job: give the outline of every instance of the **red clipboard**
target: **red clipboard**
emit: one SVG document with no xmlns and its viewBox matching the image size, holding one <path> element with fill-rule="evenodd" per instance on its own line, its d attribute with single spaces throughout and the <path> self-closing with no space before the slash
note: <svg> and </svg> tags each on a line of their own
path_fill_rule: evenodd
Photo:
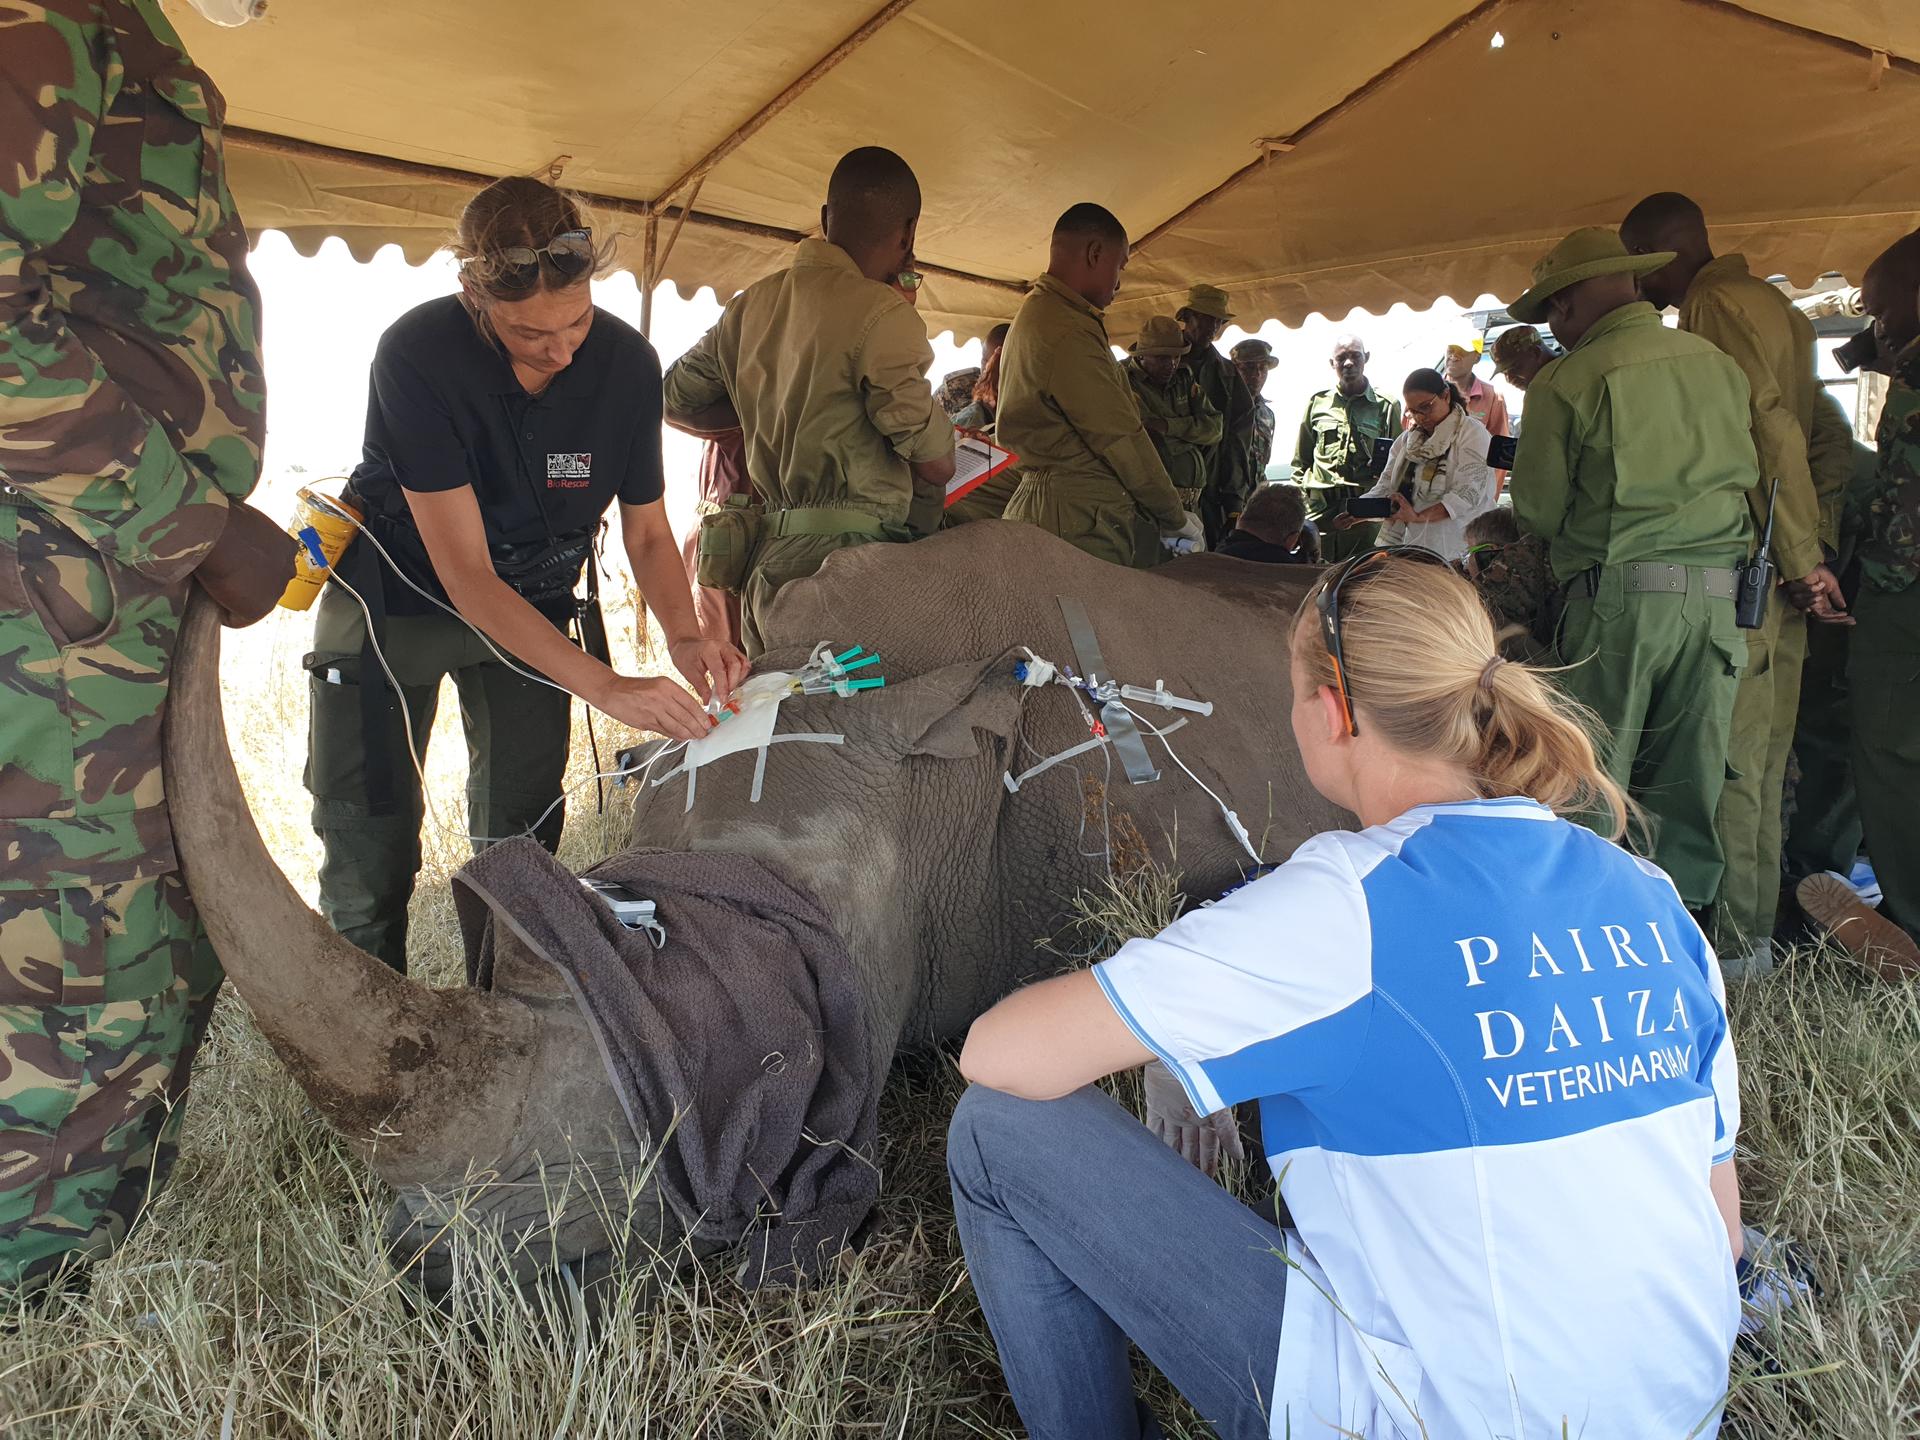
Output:
<svg viewBox="0 0 1920 1440">
<path fill-rule="evenodd" d="M 944 506 L 949 509 L 986 481 L 998 475 L 1019 461 L 1017 455 L 998 446 L 985 433 L 959 426 L 956 430 L 955 474 L 947 484 Z"/>
</svg>

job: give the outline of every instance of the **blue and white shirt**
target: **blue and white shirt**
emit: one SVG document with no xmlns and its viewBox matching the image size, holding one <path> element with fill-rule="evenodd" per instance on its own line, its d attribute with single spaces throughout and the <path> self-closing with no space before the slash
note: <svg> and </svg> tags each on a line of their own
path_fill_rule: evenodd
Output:
<svg viewBox="0 0 1920 1440">
<path fill-rule="evenodd" d="M 1738 1120 L 1736 1069 L 1717 960 L 1663 872 L 1527 799 L 1420 806 L 1386 825 L 1314 837 L 1277 871 L 1097 966 L 1097 980 L 1131 1030 L 1177 1074 L 1200 1113 L 1258 1098 L 1266 1146 L 1293 1220 L 1271 1434 L 1490 1440 L 1577 1435 L 1589 1440 L 1669 1440 L 1714 1435 L 1740 1310 L 1729 1243 L 1709 1186 L 1710 1167 L 1732 1157 Z"/>
</svg>

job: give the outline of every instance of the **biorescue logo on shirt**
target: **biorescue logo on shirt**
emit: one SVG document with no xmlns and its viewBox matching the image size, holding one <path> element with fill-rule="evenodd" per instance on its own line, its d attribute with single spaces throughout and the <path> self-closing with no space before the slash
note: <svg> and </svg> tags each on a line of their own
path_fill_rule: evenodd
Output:
<svg viewBox="0 0 1920 1440">
<path fill-rule="evenodd" d="M 591 481 L 591 452 L 565 452 L 561 453 L 550 453 L 547 457 L 547 489 L 586 489 Z"/>
</svg>

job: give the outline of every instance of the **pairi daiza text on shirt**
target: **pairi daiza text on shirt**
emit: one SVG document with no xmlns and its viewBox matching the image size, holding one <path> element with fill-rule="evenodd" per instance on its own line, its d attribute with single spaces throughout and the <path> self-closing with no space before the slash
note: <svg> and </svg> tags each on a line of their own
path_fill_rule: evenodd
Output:
<svg viewBox="0 0 1920 1440">
<path fill-rule="evenodd" d="M 1502 1107 L 1571 1101 L 1636 1084 L 1692 1076 L 1694 1051 L 1691 1043 L 1661 1047 L 1632 1055 L 1483 1077 Z M 1573 1018 L 1554 1000 L 1539 1051 L 1544 1055 L 1678 1032 L 1690 1034 L 1691 1024 L 1683 991 L 1676 986 L 1669 1002 L 1656 1001 L 1654 988 L 1628 989 L 1624 995 L 1587 995 L 1592 1017 L 1575 1005 Z M 1564 967 L 1537 931 L 1530 935 L 1528 980 L 1674 964 L 1658 921 L 1648 920 L 1644 925 L 1659 958 L 1651 962 L 1636 950 L 1634 934 L 1624 925 L 1602 925 L 1598 930 L 1608 949 L 1596 965 L 1581 928 L 1569 928 Z M 1484 1062 L 1513 1059 L 1528 1047 L 1528 1029 L 1519 1013 L 1497 1008 L 1475 1012 Z M 1489 935 L 1456 940 L 1467 973 L 1466 988 L 1487 984 L 1484 971 L 1500 959 L 1500 945 Z M 1541 1040 L 1536 1017 L 1535 1041 Z"/>
</svg>

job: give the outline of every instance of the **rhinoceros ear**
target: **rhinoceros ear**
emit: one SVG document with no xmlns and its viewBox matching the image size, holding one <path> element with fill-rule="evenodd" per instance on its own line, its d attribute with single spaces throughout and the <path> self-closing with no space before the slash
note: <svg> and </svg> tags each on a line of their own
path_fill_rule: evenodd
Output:
<svg viewBox="0 0 1920 1440">
<path fill-rule="evenodd" d="M 954 760 L 970 760 L 981 754 L 981 732 L 1009 741 L 1017 728 L 1023 686 L 1014 676 L 1015 651 L 992 661 L 963 663 L 931 671 L 863 698 L 863 704 L 881 712 L 874 733 L 874 742 L 897 757 L 920 756 Z"/>
</svg>

